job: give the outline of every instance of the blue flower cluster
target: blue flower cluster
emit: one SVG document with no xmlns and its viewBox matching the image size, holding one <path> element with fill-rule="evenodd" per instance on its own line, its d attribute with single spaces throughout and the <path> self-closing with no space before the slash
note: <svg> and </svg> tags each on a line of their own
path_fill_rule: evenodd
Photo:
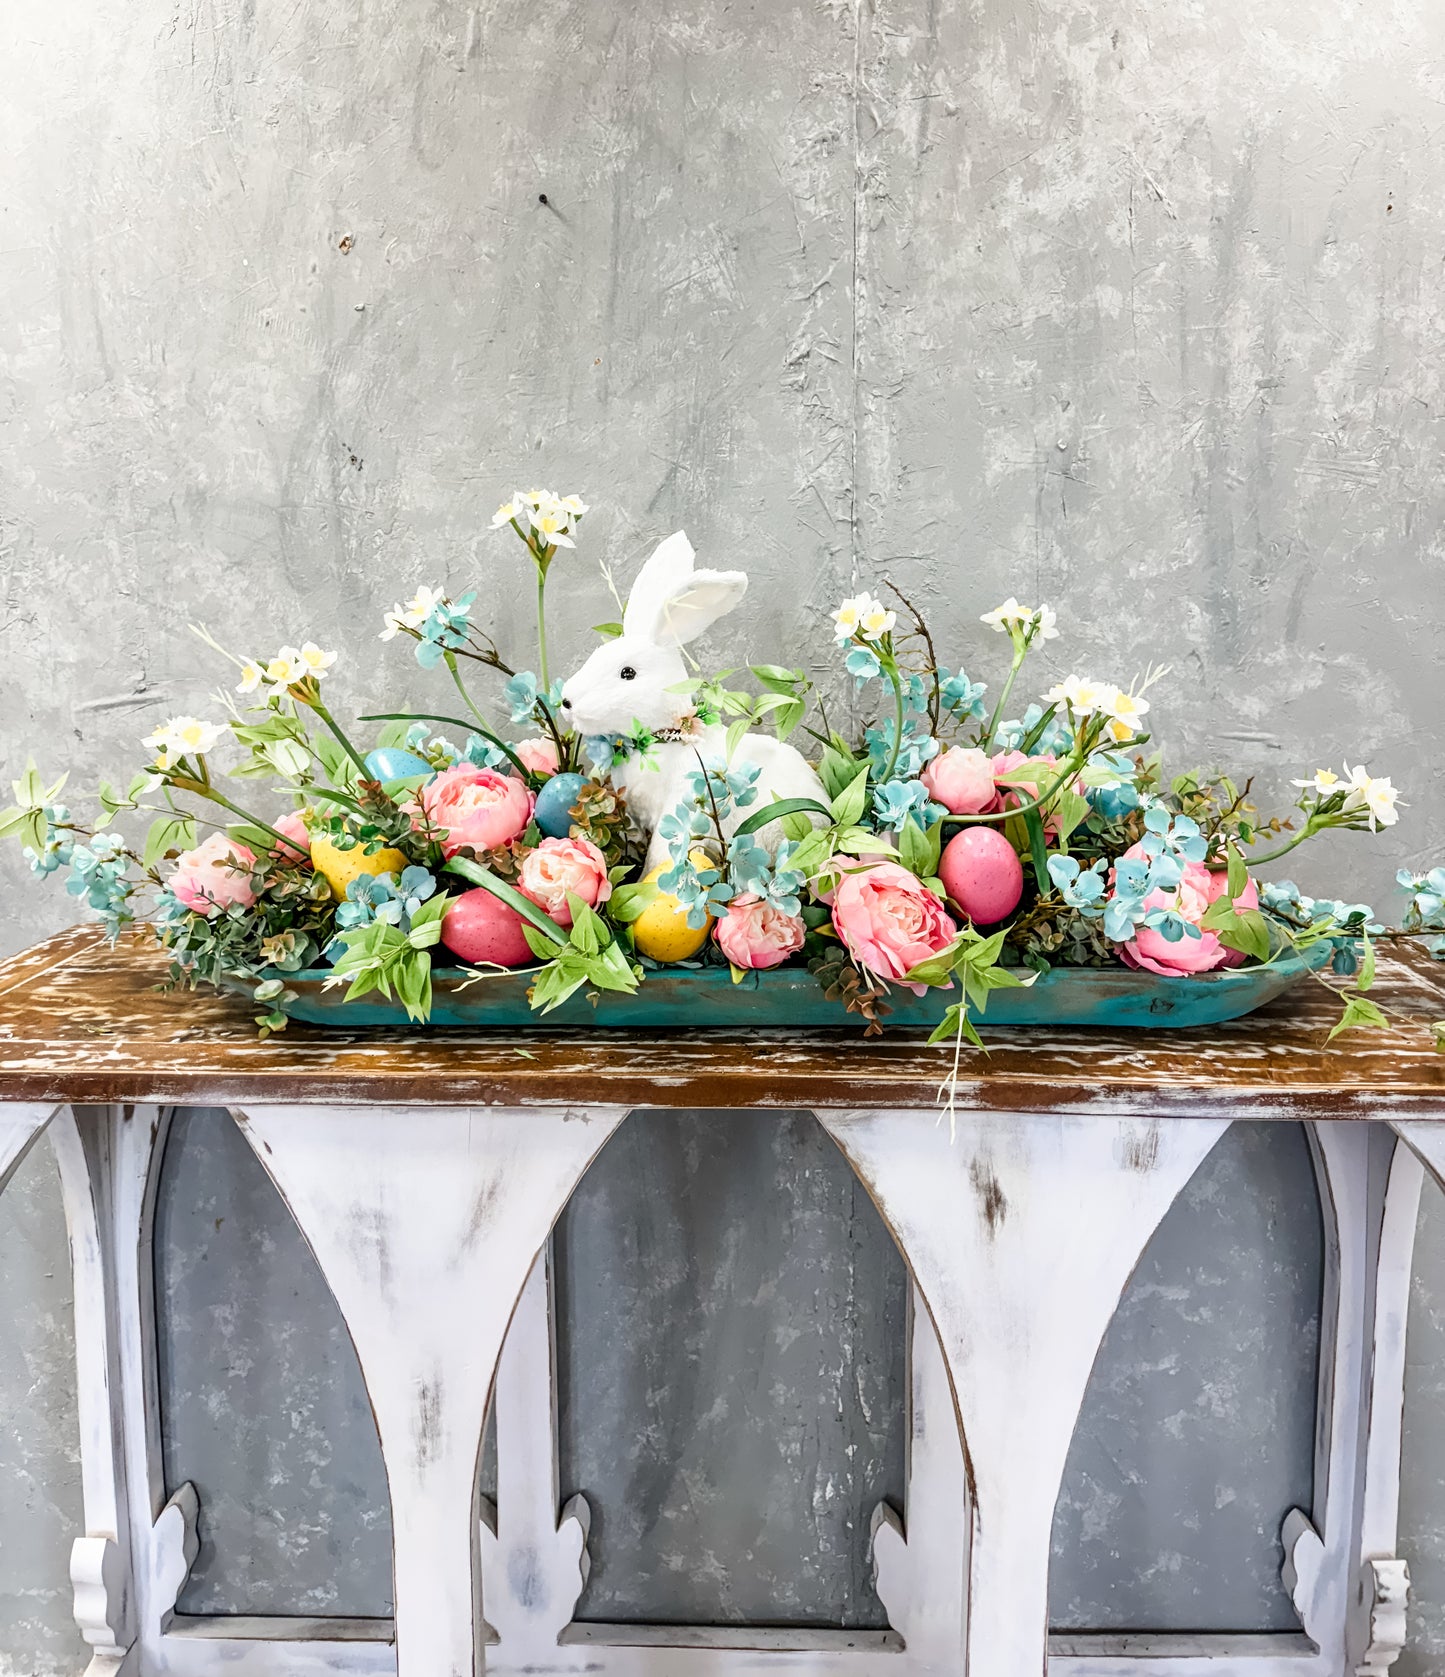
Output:
<svg viewBox="0 0 1445 1677">
<path fill-rule="evenodd" d="M 715 758 L 687 776 L 688 796 L 658 823 L 658 831 L 667 843 L 672 865 L 658 880 L 661 889 L 675 896 L 686 910 L 687 925 L 700 930 L 710 913 L 725 906 L 735 892 L 715 866 L 697 866 L 690 856 L 696 841 L 715 833 L 713 810 L 721 821 L 735 809 L 744 809 L 757 799 L 760 765 L 744 765 L 735 770 Z"/>
<path fill-rule="evenodd" d="M 77 843 L 71 849 L 72 874 L 66 885 L 68 894 L 83 898 L 101 918 L 111 940 L 118 936 L 121 926 L 135 917 L 128 903 L 136 887 L 127 876 L 128 862 L 121 834 L 93 834 L 88 845 Z"/>
<path fill-rule="evenodd" d="M 900 831 L 908 818 L 913 815 L 925 830 L 946 812 L 941 805 L 931 802 L 924 784 L 918 780 L 895 779 L 874 787 L 872 794 L 872 812 L 877 823 L 887 830 Z"/>
<path fill-rule="evenodd" d="M 1377 933 L 1383 930 L 1370 905 L 1333 899 L 1316 899 L 1302 893 L 1292 880 L 1261 883 L 1258 888 L 1261 907 L 1274 917 L 1300 930 L 1321 929 L 1337 930 L 1340 935 L 1330 939 L 1333 946 L 1332 970 L 1339 975 L 1350 975 L 1359 967 L 1356 940 L 1363 935 Z"/>
<path fill-rule="evenodd" d="M 563 682 L 555 679 L 545 692 L 540 691 L 538 678 L 533 671 L 522 671 L 509 678 L 503 689 L 503 696 L 510 708 L 513 725 L 524 725 L 532 721 L 544 727 L 549 719 L 554 719 L 560 708 Z"/>
<path fill-rule="evenodd" d="M 996 732 L 996 742 L 1000 748 L 1008 750 L 1022 750 L 1024 741 L 1033 735 L 1046 714 L 1043 708 L 1035 703 L 1028 706 L 1022 718 L 1002 721 Z M 1063 757 L 1073 749 L 1074 739 L 1066 720 L 1055 716 L 1039 734 L 1030 748 L 1033 753 Z"/>
<path fill-rule="evenodd" d="M 940 702 L 959 722 L 968 719 L 981 719 L 985 712 L 984 696 L 987 684 L 971 682 L 963 670 L 953 674 L 941 666 L 937 672 Z"/>
<path fill-rule="evenodd" d="M 1108 770 L 1118 777 L 1116 784 L 1086 788 L 1085 795 L 1092 808 L 1107 820 L 1118 822 L 1140 806 L 1142 799 L 1135 781 L 1136 767 L 1126 753 L 1099 753 L 1092 759 L 1091 768 Z"/>
<path fill-rule="evenodd" d="M 360 875 L 348 884 L 346 901 L 338 906 L 335 919 L 338 929 L 348 930 L 377 921 L 389 923 L 405 933 L 411 930 L 411 917 L 436 891 L 436 881 L 425 868 L 413 865 L 406 868 L 400 874 Z"/>
<path fill-rule="evenodd" d="M 901 780 L 916 780 L 925 764 L 938 754 L 940 743 L 930 735 L 927 716 L 910 711 L 905 714 L 893 773 Z M 893 754 L 895 720 L 891 716 L 865 730 L 864 740 L 872 771 L 875 782 L 885 771 Z"/>
<path fill-rule="evenodd" d="M 436 601 L 417 631 L 421 637 L 416 646 L 416 659 L 423 668 L 434 668 L 448 652 L 453 652 L 465 646 L 469 629 L 469 612 L 476 599 L 476 590 L 471 590 L 454 601 L 444 599 Z"/>
<path fill-rule="evenodd" d="M 1156 930 L 1170 942 L 1201 935 L 1199 928 L 1167 906 L 1145 907 L 1147 898 L 1156 891 L 1172 892 L 1182 883 L 1184 864 L 1204 861 L 1208 846 L 1196 822 L 1185 816 L 1172 816 L 1163 805 L 1153 804 L 1145 814 L 1146 834 L 1139 847 L 1143 855 L 1118 859 L 1110 889 L 1108 862 L 1101 858 L 1085 871 L 1074 856 L 1051 855 L 1047 870 L 1067 905 L 1088 919 L 1102 919 L 1104 934 L 1114 942 L 1129 942 L 1141 925 Z"/>
<path fill-rule="evenodd" d="M 71 862 L 74 845 L 72 838 L 65 826 L 71 819 L 68 807 L 61 805 L 46 805 L 43 811 L 46 827 L 44 842 L 39 852 L 31 845 L 24 846 L 23 853 L 32 871 L 43 878 Z"/>
<path fill-rule="evenodd" d="M 793 915 L 801 913 L 801 894 L 806 884 L 806 875 L 790 868 L 788 863 L 797 846 L 788 841 L 781 842 L 774 858 L 753 834 L 732 839 L 729 846 L 730 899 L 732 894 L 753 894 L 780 911 Z"/>
<path fill-rule="evenodd" d="M 447 768 L 464 762 L 476 767 L 495 767 L 510 763 L 505 754 L 493 741 L 474 733 L 468 735 L 464 745 L 460 748 L 442 735 L 428 736 L 426 725 L 418 723 L 408 729 L 404 742 L 407 749 L 424 756 L 434 763 L 439 761 Z"/>
</svg>

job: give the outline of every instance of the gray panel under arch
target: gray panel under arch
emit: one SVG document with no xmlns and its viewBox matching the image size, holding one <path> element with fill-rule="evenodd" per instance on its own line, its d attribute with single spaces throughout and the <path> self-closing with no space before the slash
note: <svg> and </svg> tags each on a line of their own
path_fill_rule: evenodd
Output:
<svg viewBox="0 0 1445 1677">
<path fill-rule="evenodd" d="M 1393 1677 L 1436 1677 L 1445 1667 L 1445 1194 L 1428 1168 L 1424 1177 L 1416 1228 L 1407 1322 L 1402 1459 L 1407 1466 L 1400 1483 L 1398 1554 L 1408 1562 L 1411 1583 L 1406 1645 L 1393 1668 Z"/>
<path fill-rule="evenodd" d="M 908 1276 L 895 1244 L 850 1167 L 811 1113 L 636 1112 L 621 1126 L 584 1179 L 558 1225 L 555 1238 L 561 1492 L 585 1491 L 593 1508 L 592 1572 L 577 1615 L 590 1621 L 874 1626 L 887 1624 L 871 1580 L 868 1524 L 880 1498 L 902 1506 Z"/>
<path fill-rule="evenodd" d="M 1050 1624 L 1055 1630 L 1296 1631 L 1299 1624 L 1279 1578 L 1281 1519 L 1291 1507 L 1311 1508 L 1324 1267 L 1323 1213 L 1308 1138 L 1299 1124 L 1235 1123 L 1201 1166 L 1148 1244 L 1101 1347 L 1074 1437 L 1054 1521 Z"/>
<path fill-rule="evenodd" d="M 167 1491 L 190 1479 L 200 1494 L 200 1552 L 177 1606 L 182 1613 L 389 1616 L 392 1610 L 390 1503 L 378 1439 L 355 1353 L 335 1300 L 283 1202 L 229 1114 L 220 1109 L 186 1109 L 174 1115 L 156 1196 L 154 1255 L 162 1444 Z"/>
</svg>

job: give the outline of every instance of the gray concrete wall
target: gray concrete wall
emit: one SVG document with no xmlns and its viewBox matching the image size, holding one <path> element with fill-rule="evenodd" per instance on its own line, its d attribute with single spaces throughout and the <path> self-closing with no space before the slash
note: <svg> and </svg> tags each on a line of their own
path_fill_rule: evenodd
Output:
<svg viewBox="0 0 1445 1677">
<path fill-rule="evenodd" d="M 1412 807 L 1392 834 L 1325 845 L 1297 871 L 1309 889 L 1386 899 L 1395 867 L 1438 851 L 1445 801 L 1439 706 L 1442 622 L 1440 280 L 1445 194 L 1434 150 L 1445 70 L 1445 11 L 1409 0 L 1363 13 L 1354 0 L 1222 0 L 1204 9 L 1125 0 L 880 0 L 869 6 L 643 0 L 629 6 L 400 0 L 6 0 L 0 32 L 0 780 L 35 754 L 86 782 L 124 767 L 136 739 L 172 710 L 199 708 L 218 671 L 183 627 L 196 619 L 247 650 L 309 634 L 344 650 L 334 686 L 343 711 L 436 694 L 399 647 L 382 669 L 373 637 L 382 608 L 419 581 L 479 582 L 502 641 L 526 645 L 515 554 L 477 533 L 515 478 L 583 491 L 597 506 L 556 595 L 559 662 L 606 609 L 593 558 L 628 574 L 651 540 L 684 522 L 705 554 L 751 570 L 755 596 L 707 648 L 719 663 L 766 656 L 829 667 L 822 617 L 842 590 L 892 574 L 977 676 L 997 646 L 975 618 L 1008 592 L 1054 601 L 1068 629 L 1040 681 L 1075 666 L 1127 678 L 1154 658 L 1173 664 L 1154 713 L 1177 762 L 1224 753 L 1276 797 L 1293 774 L 1347 757 L 1393 774 Z M 44 1447 L 60 1486 L 73 1442 L 61 1405 L 28 1403 L 28 1375 L 13 1357 L 0 1366 L 0 1406 L 39 1417 L 4 1437 L 6 1465 Z M 72 919 L 71 900 L 32 884 L 8 849 L 0 859 L 0 949 Z M 0 1343 L 53 1306 L 39 1281 L 0 1297 Z M 60 1340 L 47 1348 L 46 1378 L 65 1379 Z"/>
</svg>

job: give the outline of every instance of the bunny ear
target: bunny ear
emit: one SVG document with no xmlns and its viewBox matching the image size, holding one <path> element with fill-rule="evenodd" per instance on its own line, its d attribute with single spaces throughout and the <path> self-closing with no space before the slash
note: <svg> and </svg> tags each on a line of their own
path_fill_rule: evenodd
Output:
<svg viewBox="0 0 1445 1677">
<path fill-rule="evenodd" d="M 667 602 L 684 591 L 693 576 L 695 552 L 685 533 L 679 530 L 661 542 L 640 570 L 633 584 L 624 613 L 624 633 L 646 639 L 651 638 Z"/>
<path fill-rule="evenodd" d="M 661 645 L 676 646 L 689 642 L 706 631 L 717 619 L 734 609 L 746 592 L 748 581 L 745 572 L 696 570 L 683 590 L 666 601 L 652 630 L 653 638 Z"/>
</svg>

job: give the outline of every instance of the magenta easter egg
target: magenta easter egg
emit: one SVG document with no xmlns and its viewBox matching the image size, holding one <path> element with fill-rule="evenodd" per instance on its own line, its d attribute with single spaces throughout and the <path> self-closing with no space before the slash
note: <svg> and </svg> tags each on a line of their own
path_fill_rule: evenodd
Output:
<svg viewBox="0 0 1445 1677">
<path fill-rule="evenodd" d="M 464 963 L 516 966 L 536 961 L 523 933 L 521 915 L 484 888 L 478 887 L 463 893 L 451 903 L 442 921 L 441 942 Z"/>
<path fill-rule="evenodd" d="M 988 826 L 974 826 L 959 832 L 943 850 L 938 871 L 948 897 L 974 924 L 992 925 L 1006 918 L 1017 907 L 1023 892 L 1023 868 L 1018 854 L 1000 831 Z"/>
</svg>

